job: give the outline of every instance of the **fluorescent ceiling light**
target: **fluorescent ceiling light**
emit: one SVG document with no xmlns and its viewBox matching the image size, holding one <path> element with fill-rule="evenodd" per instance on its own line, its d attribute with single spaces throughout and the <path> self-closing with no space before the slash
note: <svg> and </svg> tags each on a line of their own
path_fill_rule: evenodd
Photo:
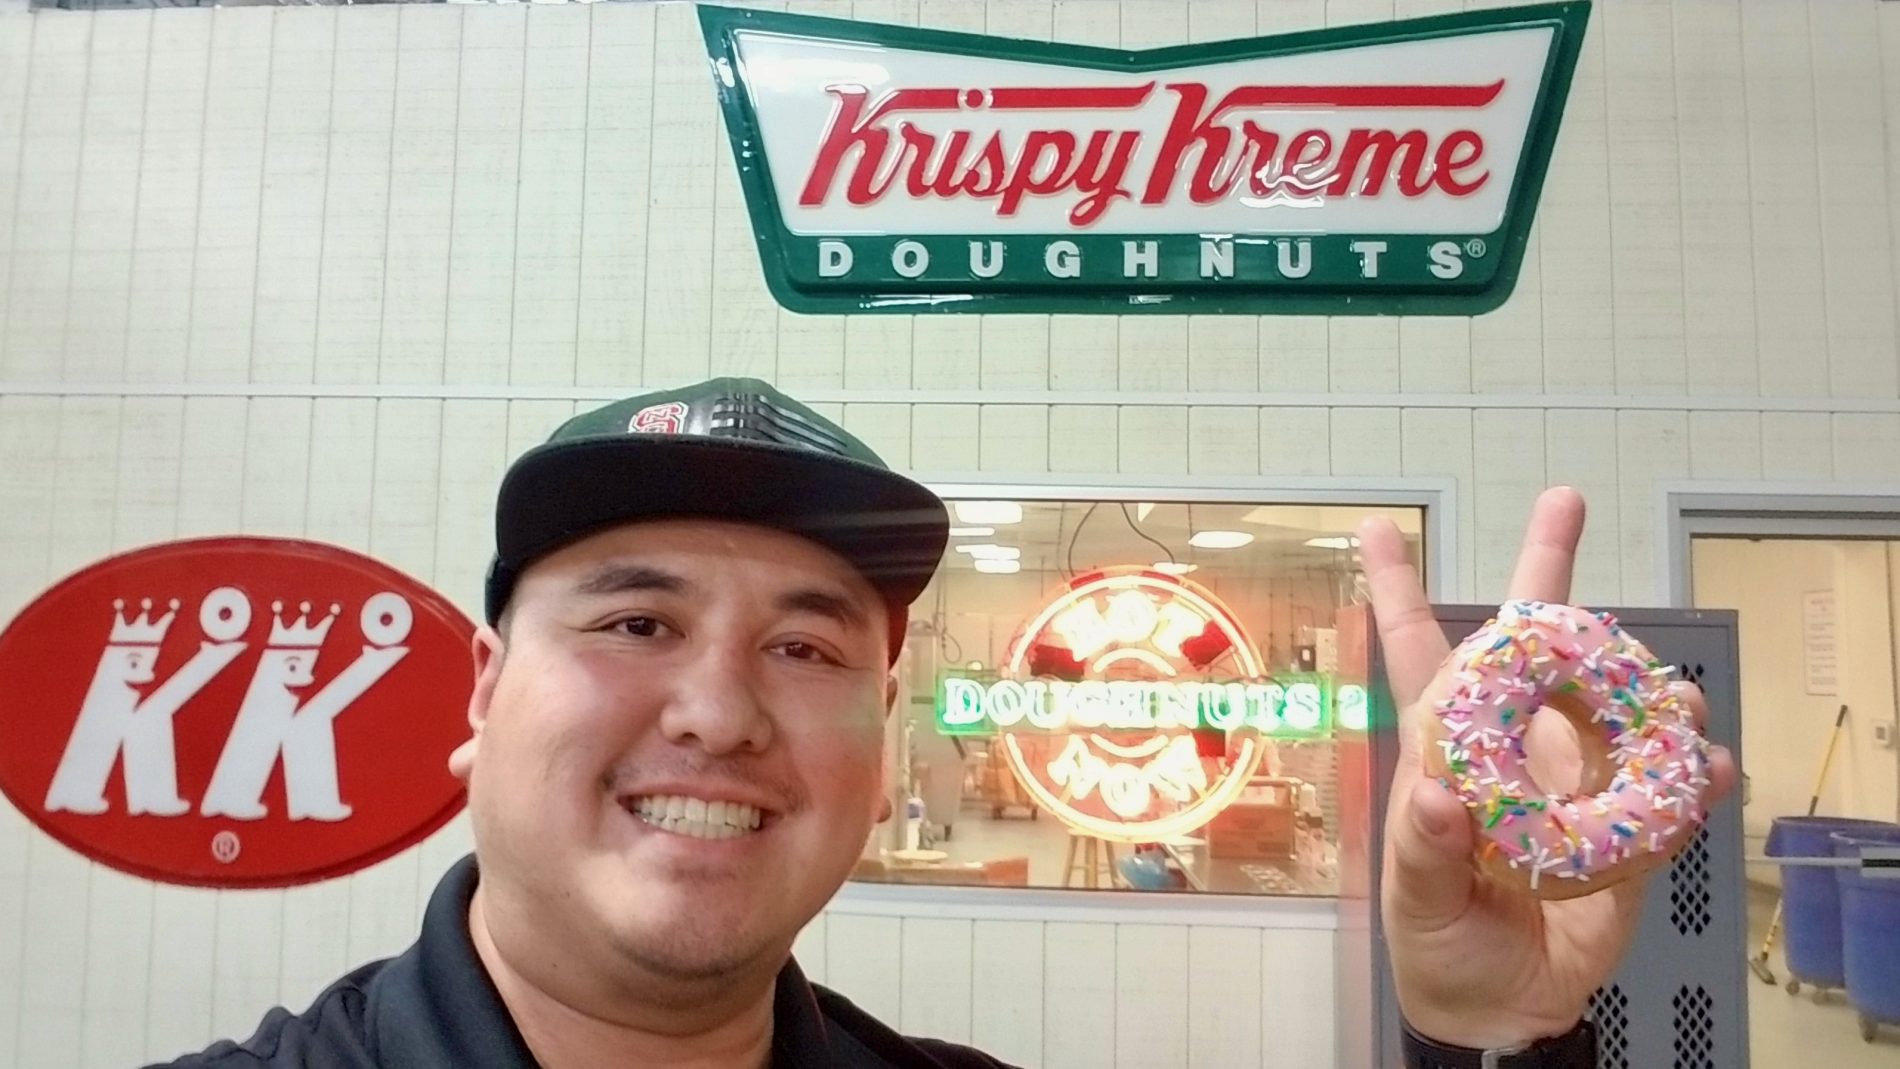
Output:
<svg viewBox="0 0 1900 1069">
<path fill-rule="evenodd" d="M 1376 514 L 1383 515 L 1394 522 L 1403 535 L 1416 536 L 1420 533 L 1422 509 L 1412 507 L 1264 505 L 1253 508 L 1240 517 L 1243 523 L 1303 531 L 1309 535 L 1318 532 L 1352 530 L 1366 517 Z"/>
<path fill-rule="evenodd" d="M 1303 544 L 1308 547 L 1323 549 L 1342 550 L 1357 548 L 1359 543 L 1356 537 L 1342 536 L 1333 536 L 1331 537 L 1318 537 L 1306 540 Z"/>
<path fill-rule="evenodd" d="M 966 544 L 955 547 L 957 552 L 964 553 L 978 560 L 1018 560 L 1022 551 L 1016 547 L 987 544 Z"/>
<path fill-rule="evenodd" d="M 969 526 L 967 527 L 951 527 L 948 532 L 950 537 L 988 537 L 993 535 L 995 530 L 993 527 L 981 526 Z"/>
<path fill-rule="evenodd" d="M 993 574 L 1013 574 L 1020 571 L 1020 561 L 1013 559 L 978 558 L 974 560 L 973 564 L 976 571 Z"/>
<path fill-rule="evenodd" d="M 1236 531 L 1211 530 L 1196 532 L 1189 541 L 1193 547 L 1207 549 L 1230 549 L 1242 547 L 1254 541 L 1255 536 L 1251 533 Z"/>
<path fill-rule="evenodd" d="M 1020 523 L 1023 518 L 1020 504 L 1010 501 L 957 501 L 953 506 L 958 522 L 967 525 L 1007 525 Z"/>
<path fill-rule="evenodd" d="M 1154 569 L 1165 574 L 1176 575 L 1184 575 L 1196 570 L 1199 565 L 1183 562 L 1160 561 L 1153 564 Z"/>
</svg>

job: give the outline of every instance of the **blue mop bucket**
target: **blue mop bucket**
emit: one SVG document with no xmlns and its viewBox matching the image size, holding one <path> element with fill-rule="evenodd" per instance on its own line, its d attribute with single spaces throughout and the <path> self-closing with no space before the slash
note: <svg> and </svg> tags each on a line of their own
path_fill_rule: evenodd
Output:
<svg viewBox="0 0 1900 1069">
<path fill-rule="evenodd" d="M 1781 865 L 1786 962 L 1795 979 L 1813 985 L 1837 988 L 1847 985 L 1842 943 L 1841 894 L 1835 871 L 1823 866 Z M 1830 858 L 1836 855 L 1831 837 L 1836 832 L 1876 834 L 1883 829 L 1900 830 L 1900 825 L 1878 821 L 1826 816 L 1791 816 L 1774 818 L 1764 853 L 1769 857 Z"/>
<path fill-rule="evenodd" d="M 1856 868 L 1836 868 L 1841 903 L 1842 935 L 1844 946 L 1845 984 L 1849 1001 L 1863 1017 L 1863 1033 L 1867 1021 L 1900 1025 L 1900 879 L 1869 877 Z M 1880 828 L 1839 832 L 1831 835 L 1837 857 L 1859 858 L 1864 846 L 1900 846 L 1900 824 Z"/>
</svg>

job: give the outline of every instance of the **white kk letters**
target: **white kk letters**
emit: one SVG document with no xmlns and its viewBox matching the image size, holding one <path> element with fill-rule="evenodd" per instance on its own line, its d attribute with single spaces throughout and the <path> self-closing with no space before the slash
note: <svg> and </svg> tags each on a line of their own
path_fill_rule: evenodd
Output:
<svg viewBox="0 0 1900 1069">
<path fill-rule="evenodd" d="M 333 722 L 405 657 L 414 610 L 402 595 L 387 591 L 365 600 L 358 619 L 366 642 L 352 663 L 301 704 L 295 690 L 310 686 L 328 633 L 343 608 L 332 604 L 327 615 L 313 622 L 310 603 L 302 603 L 294 619 L 286 619 L 284 603 L 275 601 L 269 635 L 221 753 L 200 810 L 203 815 L 256 821 L 269 815 L 262 796 L 272 768 L 282 759 L 288 817 L 338 822 L 352 813 L 339 794 Z M 141 700 L 138 688 L 155 681 L 159 651 L 181 608 L 176 599 L 154 620 L 151 600 L 143 601 L 137 617 L 127 620 L 125 601 L 114 602 L 115 621 L 45 799 L 47 810 L 102 815 L 110 806 L 104 792 L 115 763 L 121 763 L 129 813 L 179 817 L 193 808 L 178 792 L 174 723 L 181 710 L 250 646 L 242 639 L 252 620 L 251 600 L 235 587 L 220 587 L 207 595 L 196 613 L 203 639 L 190 659 Z"/>
</svg>

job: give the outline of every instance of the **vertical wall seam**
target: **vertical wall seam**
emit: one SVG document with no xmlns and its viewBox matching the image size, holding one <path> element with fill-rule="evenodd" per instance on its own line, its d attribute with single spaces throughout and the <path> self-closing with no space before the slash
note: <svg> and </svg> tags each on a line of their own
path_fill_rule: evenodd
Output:
<svg viewBox="0 0 1900 1069">
<path fill-rule="evenodd" d="M 185 298 L 186 310 L 182 349 L 182 377 L 188 378 L 196 323 L 199 253 L 202 246 L 201 230 L 204 217 L 211 95 L 215 64 L 217 32 L 224 8 L 213 8 L 209 17 L 204 61 L 205 77 L 200 109 L 197 187 L 194 203 L 193 229 L 188 272 L 190 289 Z M 128 330 L 126 364 L 129 372 L 130 356 L 130 335 Z"/>
<path fill-rule="evenodd" d="M 511 220 L 510 289 L 506 381 L 512 384 L 518 381 L 516 370 L 516 350 L 517 328 L 520 315 L 519 286 L 521 271 L 519 253 L 522 224 L 521 213 L 523 179 L 527 168 L 525 159 L 529 73 L 534 57 L 530 18 L 534 9 L 531 4 L 523 12 L 520 48 L 522 67 L 516 111 L 517 137 L 515 173 L 513 177 L 514 207 Z"/>
<path fill-rule="evenodd" d="M 381 281 L 379 290 L 374 379 L 381 381 L 384 377 L 383 367 L 387 336 L 392 225 L 394 220 L 394 181 L 397 163 L 398 126 L 401 112 L 403 53 L 403 11 L 399 8 L 396 13 L 388 140 L 389 147 L 385 175 L 384 221 L 381 237 Z M 313 405 L 312 435 L 314 439 L 314 409 Z"/>
<path fill-rule="evenodd" d="M 337 66 L 340 41 L 340 18 L 333 9 L 330 16 L 332 24 L 330 79 L 328 91 L 329 115 L 325 125 L 325 152 L 324 173 L 318 200 L 319 222 L 317 229 L 317 249 L 315 291 L 312 314 L 310 382 L 318 381 L 317 366 L 323 356 L 324 282 L 327 250 L 328 196 L 338 134 L 336 127 Z"/>
<path fill-rule="evenodd" d="M 594 25 L 601 9 L 595 6 L 589 8 L 584 65 L 582 103 L 582 126 L 579 157 L 580 174 L 579 207 L 579 224 L 576 242 L 575 297 L 574 329 L 568 382 L 576 385 L 580 380 L 581 323 L 585 313 L 585 303 L 587 251 L 586 235 L 587 211 L 587 184 L 590 156 L 592 93 L 591 73 L 594 50 Z"/>
<path fill-rule="evenodd" d="M 456 15 L 456 79 L 454 121 L 449 172 L 450 178 L 448 217 L 446 226 L 447 240 L 443 268 L 442 329 L 441 360 L 436 369 L 438 382 L 447 384 L 454 291 L 454 262 L 458 214 L 459 176 L 461 167 L 460 142 L 462 106 L 465 93 L 464 74 L 467 67 L 466 21 L 468 8 L 464 8 Z M 379 375 L 384 374 L 379 366 Z"/>
<path fill-rule="evenodd" d="M 1826 150 L 1820 120 L 1820 103 L 1814 75 L 1821 69 L 1814 55 L 1815 32 L 1813 21 L 1813 1 L 1806 3 L 1806 52 L 1809 64 L 1808 91 L 1810 102 L 1810 128 L 1814 135 L 1815 150 L 1812 157 L 1813 183 L 1810 188 L 1815 191 L 1815 218 L 1819 260 L 1820 288 L 1822 318 L 1821 327 L 1822 352 L 1825 368 L 1826 396 L 1835 396 L 1837 392 L 1834 376 L 1833 328 L 1828 287 L 1829 272 L 1825 200 L 1819 195 L 1824 175 L 1822 156 Z M 1834 449 L 1838 452 L 1839 436 L 1837 426 L 1834 430 Z M 1838 455 L 1836 451 L 1835 464 L 1838 469 Z"/>
<path fill-rule="evenodd" d="M 92 80 L 94 69 L 93 49 L 96 43 L 97 16 L 87 17 L 87 38 L 85 50 L 85 75 L 81 81 L 83 98 L 80 103 L 76 135 L 78 146 L 71 191 L 71 211 L 66 239 L 67 259 L 63 314 L 60 336 L 59 378 L 65 378 L 69 369 L 74 281 L 77 271 L 79 214 L 82 206 L 81 190 L 84 186 L 88 127 L 92 101 Z"/>
<path fill-rule="evenodd" d="M 251 310 L 248 341 L 245 359 L 247 380 L 256 381 L 256 344 L 263 230 L 265 202 L 269 184 L 271 101 L 275 85 L 275 46 L 278 24 L 284 9 L 271 10 L 269 17 L 270 27 L 265 54 L 264 114 L 259 144 L 258 196 L 253 241 L 253 259 L 251 267 Z M 191 379 L 189 363 L 185 378 Z"/>
<path fill-rule="evenodd" d="M 118 362 L 120 378 L 126 377 L 129 362 L 135 301 L 140 224 L 143 216 L 143 184 L 146 136 L 151 120 L 151 105 L 153 82 L 154 39 L 157 33 L 156 17 L 148 14 L 145 57 L 144 87 L 138 143 L 137 164 L 133 177 L 133 213 L 126 272 L 126 315 Z M 70 324 L 72 310 L 69 304 L 68 319 Z M 197 221 L 194 217 L 193 226 L 195 232 Z M 209 74 L 207 69 L 206 78 L 208 84 Z"/>
<path fill-rule="evenodd" d="M 653 278 L 651 269 L 654 162 L 653 144 L 658 106 L 659 81 L 658 68 L 659 59 L 660 11 L 658 5 L 645 8 L 651 27 L 649 34 L 650 55 L 647 67 L 649 112 L 645 135 L 647 174 L 642 200 L 642 279 L 638 325 L 641 336 L 641 362 L 637 372 L 638 380 L 643 386 L 651 380 L 646 369 L 649 355 L 646 342 L 648 335 L 648 307 Z M 779 373 L 775 345 L 775 379 Z M 781 309 L 778 321 L 783 326 L 785 314 Z"/>
<path fill-rule="evenodd" d="M 23 197 L 25 154 L 33 98 L 34 74 L 34 59 L 37 43 L 37 29 L 46 21 L 41 18 L 31 18 L 27 28 L 27 35 L 24 80 L 19 113 L 19 141 L 14 158 L 9 164 L 15 185 L 12 203 L 8 205 L 9 217 L 7 254 L 9 267 L 6 298 L 0 301 L 0 367 L 6 366 L 7 342 L 11 311 L 13 282 L 11 268 L 18 243 L 18 225 L 19 211 Z"/>
</svg>

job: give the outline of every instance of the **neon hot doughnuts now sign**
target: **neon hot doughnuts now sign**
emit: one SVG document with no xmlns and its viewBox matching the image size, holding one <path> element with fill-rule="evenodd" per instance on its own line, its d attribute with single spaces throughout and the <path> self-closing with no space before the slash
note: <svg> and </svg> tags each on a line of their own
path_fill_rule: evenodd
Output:
<svg viewBox="0 0 1900 1069">
<path fill-rule="evenodd" d="M 952 674 L 942 679 L 938 703 L 938 728 L 948 734 L 996 734 L 1014 775 L 1037 804 L 1080 832 L 1115 841 L 1151 842 L 1189 833 L 1205 824 L 1238 797 L 1260 762 L 1266 738 L 1309 739 L 1329 737 L 1335 724 L 1361 730 L 1365 723 L 1365 690 L 1355 684 L 1335 688 L 1330 678 L 1313 672 L 1267 678 L 1263 663 L 1236 616 L 1209 591 L 1178 578 L 1133 567 L 1082 575 L 1031 620 L 1013 645 L 1001 679 L 985 680 Z"/>
</svg>

